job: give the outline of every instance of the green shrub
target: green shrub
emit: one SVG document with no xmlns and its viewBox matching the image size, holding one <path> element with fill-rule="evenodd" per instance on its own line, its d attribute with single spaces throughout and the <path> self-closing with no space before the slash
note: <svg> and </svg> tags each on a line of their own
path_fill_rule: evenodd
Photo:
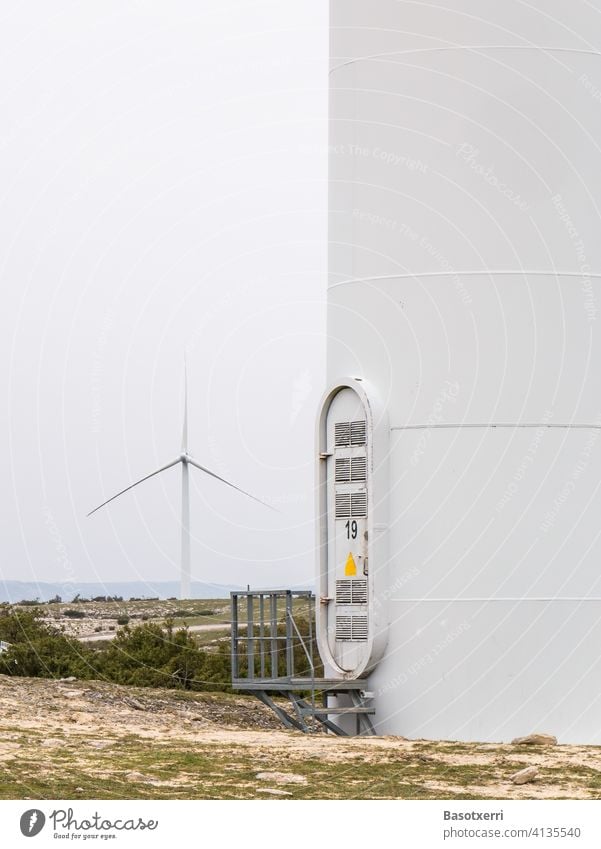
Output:
<svg viewBox="0 0 601 849">
<path fill-rule="evenodd" d="M 155 623 L 146 623 L 132 628 L 125 626 L 107 648 L 97 656 L 97 666 L 103 676 L 118 683 L 136 686 L 157 686 L 199 690 L 229 689 L 230 679 L 229 647 L 214 654 L 198 648 L 193 638 L 185 628 L 174 631 L 170 623 L 163 627 Z"/>
<path fill-rule="evenodd" d="M 86 612 L 76 609 L 67 609 L 63 611 L 63 616 L 74 619 L 81 619 L 86 617 Z"/>
<path fill-rule="evenodd" d="M 57 628 L 44 622 L 38 610 L 0 608 L 0 639 L 10 644 L 9 649 L 0 655 L 0 673 L 11 675 L 53 678 L 74 676 L 80 679 L 99 678 L 125 685 L 179 688 L 190 690 L 230 690 L 230 663 L 229 640 L 219 645 L 215 652 L 199 648 L 186 628 L 175 630 L 171 619 L 162 626 L 155 623 L 145 623 L 132 628 L 127 623 L 105 647 L 93 648 L 61 633 Z"/>
<path fill-rule="evenodd" d="M 85 672 L 90 653 L 86 646 L 71 638 L 67 637 L 59 631 L 41 620 L 41 614 L 37 611 L 1 611 L 0 616 L 0 638 L 10 644 L 10 648 L 0 655 L 0 672 L 11 675 L 41 677 L 66 677 L 72 675 L 79 677 L 86 677 Z"/>
</svg>

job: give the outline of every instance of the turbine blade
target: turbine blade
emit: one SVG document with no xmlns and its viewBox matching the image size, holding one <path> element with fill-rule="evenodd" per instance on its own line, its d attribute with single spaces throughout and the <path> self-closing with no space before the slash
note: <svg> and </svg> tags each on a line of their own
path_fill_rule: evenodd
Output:
<svg viewBox="0 0 601 849">
<path fill-rule="evenodd" d="M 228 486 L 243 494 L 271 510 L 278 512 L 275 508 L 253 495 L 244 490 L 198 463 L 188 453 L 187 457 L 187 461 L 196 468 L 208 475 L 222 482 Z"/>
<path fill-rule="evenodd" d="M 132 489 L 139 484 L 164 471 L 183 461 L 179 456 L 178 458 L 154 471 L 133 483 L 93 509 L 90 513 L 87 514 L 88 517 L 100 509 L 126 492 Z"/>
<path fill-rule="evenodd" d="M 184 409 L 182 433 L 182 440 L 181 449 L 183 454 L 187 454 L 188 428 L 188 392 L 187 369 L 187 359 L 184 351 Z"/>
</svg>

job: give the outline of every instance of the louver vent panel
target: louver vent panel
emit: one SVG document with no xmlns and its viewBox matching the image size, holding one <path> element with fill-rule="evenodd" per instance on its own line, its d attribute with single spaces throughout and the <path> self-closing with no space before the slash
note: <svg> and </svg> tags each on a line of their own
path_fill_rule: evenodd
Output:
<svg viewBox="0 0 601 849">
<path fill-rule="evenodd" d="M 366 641 L 368 637 L 368 623 L 367 616 L 353 616 L 351 619 L 351 637 L 352 641 L 358 641 L 356 642 Z"/>
<path fill-rule="evenodd" d="M 345 605 L 350 604 L 367 604 L 367 580 L 361 579 L 340 579 L 336 581 L 336 603 Z"/>
<path fill-rule="evenodd" d="M 350 482 L 351 478 L 351 462 L 350 458 L 337 458 L 335 462 L 335 478 L 336 482 Z"/>
<path fill-rule="evenodd" d="M 351 581 L 351 603 L 356 604 L 363 604 L 367 603 L 367 580 L 360 579 Z"/>
<path fill-rule="evenodd" d="M 356 457 L 351 459 L 350 464 L 350 477 L 351 481 L 366 481 L 366 457 Z"/>
<path fill-rule="evenodd" d="M 351 445 L 364 445 L 366 442 L 366 422 L 363 421 L 350 422 L 350 437 Z"/>
<path fill-rule="evenodd" d="M 336 493 L 336 511 L 335 509 L 336 519 L 349 518 L 351 514 L 351 493 Z"/>
<path fill-rule="evenodd" d="M 351 493 L 351 516 L 356 518 L 367 517 L 367 493 L 364 492 Z"/>
<path fill-rule="evenodd" d="M 352 604 L 352 580 L 336 580 L 336 604 Z"/>
<path fill-rule="evenodd" d="M 350 445 L 351 437 L 351 422 L 340 422 L 335 424 L 335 446 L 346 446 Z"/>
<path fill-rule="evenodd" d="M 336 616 L 336 641 L 351 641 L 352 637 L 351 616 Z"/>
<path fill-rule="evenodd" d="M 352 445 L 354 446 L 366 444 L 366 421 L 354 421 L 352 422 L 339 422 L 335 423 L 335 446 L 342 447 Z"/>
<path fill-rule="evenodd" d="M 368 635 L 368 629 L 367 616 L 360 615 L 354 616 L 336 616 L 336 640 L 348 642 L 362 642 L 367 641 Z"/>
<path fill-rule="evenodd" d="M 363 518 L 367 516 L 367 492 L 347 493 L 336 493 L 335 508 L 335 519 L 356 518 Z"/>
</svg>

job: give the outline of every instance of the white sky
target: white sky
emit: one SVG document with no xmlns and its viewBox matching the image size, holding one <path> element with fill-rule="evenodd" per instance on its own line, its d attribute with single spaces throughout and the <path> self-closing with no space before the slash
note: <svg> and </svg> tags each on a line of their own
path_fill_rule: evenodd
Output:
<svg viewBox="0 0 601 849">
<path fill-rule="evenodd" d="M 8 412 L 1 422 L 4 462 L 2 477 L 3 556 L 0 578 L 51 581 L 156 580 L 179 579 L 180 467 L 151 480 L 87 520 L 84 515 L 106 497 L 179 454 L 183 396 L 183 349 L 189 347 L 190 450 L 201 462 L 279 507 L 276 515 L 192 470 L 193 580 L 260 585 L 302 583 L 313 578 L 313 444 L 315 411 L 325 383 L 325 327 L 327 116 L 327 3 L 321 0 L 300 3 L 221 0 L 186 2 L 105 0 L 13 2 L 3 2 L 0 29 L 0 277 L 4 307 L 0 314 L 0 365 Z"/>
</svg>

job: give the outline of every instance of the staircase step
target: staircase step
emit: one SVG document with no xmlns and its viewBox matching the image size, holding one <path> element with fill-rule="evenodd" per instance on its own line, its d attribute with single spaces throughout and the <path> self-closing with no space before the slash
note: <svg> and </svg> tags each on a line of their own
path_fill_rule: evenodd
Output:
<svg viewBox="0 0 601 849">
<path fill-rule="evenodd" d="M 322 716 L 333 715 L 349 715 L 366 714 L 373 715 L 376 711 L 374 707 L 358 706 L 349 706 L 351 707 L 339 708 L 333 708 L 317 707 L 314 709 L 311 707 L 304 707 L 300 708 L 300 713 L 307 716 L 318 715 Z"/>
<path fill-rule="evenodd" d="M 243 679 L 233 678 L 231 683 L 235 689 L 244 690 L 278 691 L 301 690 L 316 690 L 332 692 L 338 691 L 347 692 L 368 689 L 368 681 L 364 679 L 343 679 L 298 677 L 290 678 L 283 677 L 281 678 L 247 678 Z"/>
</svg>

